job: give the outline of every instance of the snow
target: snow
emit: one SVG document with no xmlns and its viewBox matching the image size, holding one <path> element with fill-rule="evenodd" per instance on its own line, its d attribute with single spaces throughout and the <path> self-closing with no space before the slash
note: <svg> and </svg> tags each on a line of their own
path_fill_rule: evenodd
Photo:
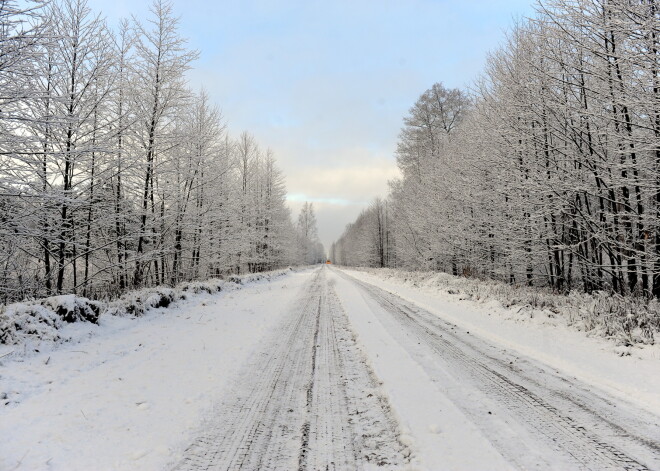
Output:
<svg viewBox="0 0 660 471">
<path fill-rule="evenodd" d="M 63 325 L 63 321 L 53 310 L 39 304 L 33 303 L 15 303 L 7 307 L 4 313 L 0 313 L 0 352 L 2 352 L 3 344 L 11 345 L 20 343 L 25 340 L 27 336 L 33 336 L 47 342 L 52 343 L 58 341 L 60 338 L 58 331 Z M 7 351 L 3 353 L 12 352 L 7 347 L 4 347 Z"/>
<path fill-rule="evenodd" d="M 53 470 L 103 470 L 126 469 L 160 470 L 177 461 L 186 445 L 191 442 L 206 415 L 213 410 L 214 403 L 264 336 L 280 319 L 286 306 L 295 298 L 301 285 L 307 278 L 306 272 L 292 272 L 286 276 L 274 278 L 255 276 L 243 279 L 244 287 L 213 294 L 203 293 L 178 302 L 178 306 L 149 310 L 142 318 L 101 315 L 98 326 L 88 323 L 75 323 L 62 326 L 61 335 L 72 340 L 59 344 L 42 344 L 42 352 L 29 351 L 26 346 L 4 346 L 0 360 L 0 444 L 0 469 Z"/>
<path fill-rule="evenodd" d="M 541 309 L 505 307 L 498 301 L 485 299 L 478 302 L 462 298 L 459 294 L 439 289 L 432 283 L 423 283 L 420 279 L 410 280 L 408 274 L 402 272 L 398 276 L 390 270 L 344 270 L 348 275 L 377 286 L 399 296 L 456 325 L 497 345 L 546 364 L 553 368 L 654 413 L 660 416 L 660 345 L 637 344 L 633 346 L 621 346 L 610 340 L 595 336 L 591 336 L 568 325 L 565 320 Z"/>
<path fill-rule="evenodd" d="M 59 332 L 66 323 L 83 322 L 97 324 L 104 303 L 69 294 L 50 297 L 35 301 L 11 304 L 4 309 L 0 310 L 0 344 L 13 345 L 31 343 L 51 343 L 64 340 Z"/>
<path fill-rule="evenodd" d="M 35 470 L 162 470 L 180 461 L 185 449 L 201 434 L 226 394 L 246 372 L 244 366 L 258 364 L 266 340 L 283 327 L 282 321 L 314 271 L 306 270 L 279 276 L 256 276 L 223 282 L 194 283 L 161 293 L 177 300 L 167 308 L 145 308 L 142 316 L 101 314 L 98 325 L 88 322 L 62 323 L 56 332 L 61 339 L 1 346 L 0 361 L 0 469 Z M 468 389 L 433 363 L 437 360 L 415 336 L 397 335 L 396 326 L 377 301 L 335 268 L 323 268 L 348 318 L 358 345 L 382 385 L 374 393 L 387 399 L 404 435 L 400 439 L 413 451 L 409 469 L 445 470 L 510 469 L 514 466 L 488 433 L 506 429 L 501 441 L 515 436 L 512 447 L 535 445 L 506 415 L 490 414 L 488 401 L 476 401 L 469 412 L 454 400 L 457 394 L 470 394 Z M 471 301 L 427 283 L 413 282 L 391 272 L 343 270 L 346 274 L 395 294 L 452 323 L 460 329 L 523 358 L 533 359 L 660 416 L 660 351 L 656 345 L 622 346 L 604 338 L 590 337 L 541 309 L 520 311 L 492 300 Z M 158 306 L 154 290 L 130 294 L 111 306 L 118 309 L 133 304 Z M 41 303 L 25 303 L 15 309 L 24 313 Z M 486 419 L 475 423 L 475 414 Z"/>
<path fill-rule="evenodd" d="M 433 382 L 422 368 L 397 341 L 393 339 L 381 323 L 377 315 L 379 308 L 373 301 L 363 295 L 354 284 L 332 273 L 332 279 L 336 284 L 340 299 L 376 374 L 383 383 L 382 387 L 401 424 L 406 442 L 412 449 L 416 461 L 412 464 L 418 468 L 432 470 L 473 470 L 478 469 L 507 470 L 512 468 L 475 426 L 443 393 L 441 387 Z"/>
<path fill-rule="evenodd" d="M 238 285 L 271 279 L 288 273 L 294 268 L 287 268 L 268 272 L 231 276 L 226 280 L 213 278 L 205 281 L 183 282 L 173 288 L 161 286 L 133 290 L 108 303 L 96 301 L 70 294 L 11 304 L 4 308 L 0 305 L 0 358 L 5 354 L 18 351 L 28 352 L 49 350 L 55 344 L 74 341 L 87 335 L 93 335 L 94 327 L 79 325 L 74 328 L 68 328 L 67 323 L 86 323 L 99 324 L 99 316 L 141 316 L 153 308 L 167 307 L 194 294 L 205 293 L 215 293 L 225 289 L 233 289 Z M 18 345 L 22 348 L 10 347 Z"/>
</svg>

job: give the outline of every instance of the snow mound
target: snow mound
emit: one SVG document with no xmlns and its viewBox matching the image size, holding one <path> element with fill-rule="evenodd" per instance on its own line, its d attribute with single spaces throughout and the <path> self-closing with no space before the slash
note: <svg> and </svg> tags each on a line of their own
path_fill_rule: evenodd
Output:
<svg viewBox="0 0 660 471">
<path fill-rule="evenodd" d="M 55 296 L 42 299 L 11 304 L 4 307 L 0 306 L 0 345 L 17 345 L 33 341 L 51 343 L 56 343 L 66 341 L 59 331 L 67 324 L 79 322 L 98 325 L 100 316 L 140 317 L 146 314 L 149 310 L 169 307 L 178 301 L 187 299 L 191 295 L 203 293 L 213 294 L 228 289 L 237 289 L 242 285 L 261 281 L 266 282 L 289 273 L 292 268 L 242 275 L 232 275 L 225 279 L 214 278 L 203 281 L 182 282 L 174 288 L 163 286 L 140 289 L 128 292 L 117 299 L 106 303 L 92 300 L 71 294 Z"/>
<path fill-rule="evenodd" d="M 64 321 L 69 323 L 81 321 L 98 324 L 98 319 L 104 306 L 103 303 L 74 295 L 71 294 L 67 295 L 63 295 L 46 298 L 40 302 L 42 305 L 52 310 Z"/>
<path fill-rule="evenodd" d="M 22 343 L 30 338 L 50 342 L 56 342 L 62 339 L 58 331 L 67 323 L 80 322 L 86 322 L 97 324 L 103 307 L 103 303 L 72 295 L 62 295 L 46 298 L 41 300 L 10 304 L 0 312 L 0 344 L 14 345 Z"/>
<path fill-rule="evenodd" d="M 38 304 L 20 303 L 15 303 L 7 307 L 0 315 L 0 344 L 14 345 L 31 336 L 42 338 L 46 340 L 55 342 L 60 339 L 58 330 L 62 324 L 62 320 L 52 311 Z"/>
<path fill-rule="evenodd" d="M 182 299 L 186 299 L 186 294 L 181 290 L 160 286 L 162 287 L 146 288 L 129 292 L 123 295 L 118 299 L 109 303 L 104 315 L 139 317 L 144 315 L 149 309 L 156 308 L 166 308 L 177 301 Z"/>
<path fill-rule="evenodd" d="M 216 292 L 220 292 L 225 284 L 224 280 L 214 278 L 202 282 L 198 281 L 182 283 L 176 287 L 183 291 L 192 293 L 197 294 L 204 292 L 211 294 Z"/>
<path fill-rule="evenodd" d="M 104 314 L 124 317 L 128 316 L 133 317 L 142 317 L 149 309 L 166 308 L 180 300 L 184 300 L 191 294 L 195 294 L 206 293 L 211 294 L 221 292 L 225 287 L 227 282 L 220 279 L 213 278 L 205 281 L 184 282 L 172 288 L 162 286 L 137 290 L 126 293 L 116 300 L 110 302 Z M 244 277 L 236 277 L 238 281 L 236 284 L 242 284 L 241 282 Z"/>
</svg>

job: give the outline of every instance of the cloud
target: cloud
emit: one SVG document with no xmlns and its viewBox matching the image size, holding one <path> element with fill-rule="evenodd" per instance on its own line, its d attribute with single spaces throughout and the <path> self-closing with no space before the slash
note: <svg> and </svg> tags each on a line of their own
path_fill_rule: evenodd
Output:
<svg viewBox="0 0 660 471">
<path fill-rule="evenodd" d="M 317 218 L 320 238 L 327 251 L 332 242 L 339 238 L 347 224 L 353 221 L 366 206 L 377 196 L 386 196 L 388 189 L 387 181 L 399 176 L 398 170 L 392 161 L 387 160 L 381 161 L 375 160 L 372 165 L 357 165 L 333 168 L 317 169 L 311 168 L 298 170 L 287 175 L 287 185 L 290 190 L 287 199 L 295 219 L 304 201 L 313 202 Z"/>
<path fill-rule="evenodd" d="M 315 198 L 319 201 L 331 202 L 332 198 L 343 201 L 344 205 L 351 204 L 366 205 L 374 198 L 378 196 L 386 196 L 388 187 L 387 182 L 398 175 L 398 170 L 392 162 L 385 161 L 368 165 L 359 165 L 333 168 L 305 168 L 287 173 L 287 185 L 290 194 L 295 195 L 294 200 L 299 200 L 303 197 Z"/>
<path fill-rule="evenodd" d="M 272 3 L 265 0 L 246 0 L 216 8 L 215 42 L 209 51 L 204 45 L 201 61 L 191 75 L 193 82 L 213 84 L 209 92 L 222 107 L 232 135 L 248 129 L 262 145 L 272 148 L 287 179 L 290 205 L 295 215 L 303 201 L 313 201 L 317 209 L 320 235 L 327 247 L 374 197 L 387 195 L 387 181 L 397 175 L 393 157 L 403 117 L 420 94 L 435 82 L 442 81 L 449 86 L 467 86 L 482 68 L 487 50 L 496 46 L 513 15 L 529 8 L 530 0 L 476 0 L 469 2 L 442 0 L 413 0 L 402 2 L 392 0 L 338 1 L 333 2 L 290 0 Z M 196 22 L 203 22 L 208 15 L 193 7 Z M 192 6 L 201 0 L 185 0 Z"/>
</svg>

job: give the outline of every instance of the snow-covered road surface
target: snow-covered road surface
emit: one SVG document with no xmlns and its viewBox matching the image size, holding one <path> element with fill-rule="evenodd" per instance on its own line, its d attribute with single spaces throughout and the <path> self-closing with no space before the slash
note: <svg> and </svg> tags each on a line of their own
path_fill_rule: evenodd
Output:
<svg viewBox="0 0 660 471">
<path fill-rule="evenodd" d="M 328 283 L 325 270 L 317 270 L 297 301 L 296 306 L 266 340 L 264 349 L 244 370 L 241 376 L 209 422 L 206 430 L 187 451 L 177 470 L 274 469 L 326 470 L 331 469 L 399 468 L 408 462 L 409 450 L 399 441 L 397 426 L 390 414 L 388 404 L 379 396 L 376 379 L 366 365 L 349 330 L 346 315 L 340 306 L 332 283 Z"/>
<path fill-rule="evenodd" d="M 618 469 L 635 470 L 660 469 L 660 420 L 656 415 L 597 390 L 540 363 L 488 342 L 396 295 L 335 270 L 334 274 L 343 280 L 338 289 L 346 298 L 346 308 L 355 324 L 361 316 L 381 328 L 378 339 L 388 338 L 401 350 L 399 357 L 408 356 L 423 369 L 429 380 L 469 422 L 475 425 L 491 445 L 506 461 L 506 467 L 521 469 Z M 483 466 L 491 470 L 500 467 L 494 462 L 469 465 L 452 450 L 446 450 L 457 461 L 448 467 L 468 469 Z M 438 446 L 443 449 L 443 437 L 455 433 L 454 423 L 443 422 L 440 412 L 438 427 L 445 432 L 437 438 Z M 371 336 L 372 327 L 357 332 Z M 397 400 L 393 398 L 393 406 L 397 411 Z M 423 434 L 423 428 L 418 426 L 418 433 Z"/>
<path fill-rule="evenodd" d="M 414 292 L 400 298 L 376 278 L 324 266 L 214 295 L 204 295 L 138 320 L 108 319 L 95 337 L 51 351 L 0 361 L 0 392 L 9 397 L 0 404 L 0 470 L 83 470 L 336 469 L 482 470 L 517 469 L 610 469 L 645 470 L 660 469 L 660 418 L 654 401 L 629 400 L 574 377 L 572 371 L 540 361 L 538 357 L 445 319 Z M 610 353 L 612 362 L 629 361 Z"/>
<path fill-rule="evenodd" d="M 6 356 L 0 360 L 0 397 L 7 397 L 0 404 L 0 470 L 61 470 L 65 471 L 144 470 L 163 470 L 175 463 L 197 433 L 203 420 L 213 409 L 215 401 L 229 388 L 245 362 L 259 346 L 261 339 L 277 326 L 308 281 L 311 271 L 307 270 L 278 277 L 269 282 L 264 280 L 215 294 L 201 294 L 170 308 L 153 310 L 141 318 L 102 317 L 100 327 L 71 323 L 61 334 L 79 339 L 36 354 Z M 78 330 L 95 328 L 92 338 L 80 338 Z"/>
</svg>

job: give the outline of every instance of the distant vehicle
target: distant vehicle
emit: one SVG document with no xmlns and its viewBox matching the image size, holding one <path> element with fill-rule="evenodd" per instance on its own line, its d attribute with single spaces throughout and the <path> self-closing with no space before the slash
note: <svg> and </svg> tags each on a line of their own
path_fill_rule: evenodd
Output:
<svg viewBox="0 0 660 471">
<path fill-rule="evenodd" d="M 328 261 L 327 259 L 326 264 L 331 264 L 332 263 L 329 259 Z"/>
</svg>

